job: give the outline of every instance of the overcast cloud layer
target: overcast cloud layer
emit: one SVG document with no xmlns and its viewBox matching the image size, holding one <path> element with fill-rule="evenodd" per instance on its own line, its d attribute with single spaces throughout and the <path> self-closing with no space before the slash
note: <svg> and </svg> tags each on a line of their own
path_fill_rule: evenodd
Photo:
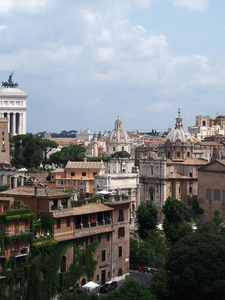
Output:
<svg viewBox="0 0 225 300">
<path fill-rule="evenodd" d="M 118 114 L 122 120 L 124 129 L 151 129 L 164 130 L 174 126 L 179 107 L 186 127 L 195 123 L 195 116 L 199 114 L 214 116 L 224 113 L 225 77 L 224 41 L 225 31 L 224 12 L 225 4 L 220 0 L 75 0 L 0 0 L 0 81 L 8 80 L 8 72 L 14 71 L 13 80 L 19 83 L 19 88 L 28 93 L 27 131 L 35 133 L 49 129 L 52 133 L 71 129 L 89 128 L 94 132 L 113 129 Z"/>
</svg>

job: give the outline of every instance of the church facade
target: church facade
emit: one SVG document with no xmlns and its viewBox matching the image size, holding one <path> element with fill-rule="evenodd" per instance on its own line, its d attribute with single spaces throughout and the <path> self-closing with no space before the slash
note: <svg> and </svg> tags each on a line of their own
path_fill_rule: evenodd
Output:
<svg viewBox="0 0 225 300">
<path fill-rule="evenodd" d="M 148 158 L 142 159 L 139 160 L 140 177 L 141 193 L 140 198 L 144 201 L 151 199 L 158 207 L 162 207 L 169 196 L 173 196 L 187 204 L 192 202 L 196 198 L 197 200 L 198 190 L 198 168 L 206 164 L 207 162 L 201 159 L 193 158 L 193 141 L 189 132 L 183 128 L 182 119 L 179 112 L 176 121 L 175 128 L 168 135 L 166 139 L 163 155 L 157 155 L 150 153 Z"/>
</svg>

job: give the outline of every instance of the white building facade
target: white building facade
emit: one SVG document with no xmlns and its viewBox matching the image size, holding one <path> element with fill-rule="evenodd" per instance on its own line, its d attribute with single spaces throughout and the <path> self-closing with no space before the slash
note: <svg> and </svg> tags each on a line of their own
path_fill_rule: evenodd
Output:
<svg viewBox="0 0 225 300">
<path fill-rule="evenodd" d="M 18 88 L 10 87 L 9 88 L 5 88 L 0 91 L 0 118 L 4 118 L 8 119 L 8 131 L 13 135 L 22 134 L 26 134 L 26 114 L 27 106 L 26 102 L 28 95 L 24 92 Z"/>
</svg>

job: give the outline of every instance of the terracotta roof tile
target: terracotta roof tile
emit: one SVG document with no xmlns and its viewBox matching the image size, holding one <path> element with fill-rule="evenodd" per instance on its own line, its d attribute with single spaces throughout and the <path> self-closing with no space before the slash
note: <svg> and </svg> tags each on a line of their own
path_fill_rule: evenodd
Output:
<svg viewBox="0 0 225 300">
<path fill-rule="evenodd" d="M 0 191 L 0 196 L 7 196 L 16 197 L 14 196 L 21 197 L 35 197 L 35 187 L 37 190 L 37 197 L 40 198 L 59 198 L 64 197 L 69 198 L 70 196 L 70 194 L 57 189 L 48 188 L 42 187 L 26 186 L 22 186 L 16 188 L 1 192 Z"/>
<path fill-rule="evenodd" d="M 93 213 L 107 211 L 111 211 L 115 209 L 108 207 L 108 206 L 101 203 L 98 204 L 92 203 L 91 204 L 83 205 L 82 206 L 73 208 L 73 213 L 63 214 L 57 214 L 53 217 L 56 218 L 60 218 L 70 216 L 82 215 L 87 214 Z"/>
<path fill-rule="evenodd" d="M 103 165 L 103 162 L 87 162 L 81 161 L 83 162 L 79 161 L 81 162 L 75 161 L 68 161 L 67 166 L 66 164 L 66 168 L 70 168 L 83 169 L 101 169 Z"/>
</svg>

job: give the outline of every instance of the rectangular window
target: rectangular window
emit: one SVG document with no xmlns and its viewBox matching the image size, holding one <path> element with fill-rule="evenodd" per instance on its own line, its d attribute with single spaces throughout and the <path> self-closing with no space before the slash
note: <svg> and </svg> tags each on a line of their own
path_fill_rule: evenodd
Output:
<svg viewBox="0 0 225 300">
<path fill-rule="evenodd" d="M 80 183 L 81 187 L 83 184 L 83 182 L 81 180 Z"/>
<path fill-rule="evenodd" d="M 220 200 L 220 190 L 215 189 L 214 192 L 214 200 Z"/>
<path fill-rule="evenodd" d="M 107 233 L 107 241 L 110 241 L 110 233 Z"/>
<path fill-rule="evenodd" d="M 70 227 L 70 218 L 69 216 L 66 220 L 67 224 L 67 227 Z"/>
<path fill-rule="evenodd" d="M 119 246 L 118 251 L 118 256 L 121 257 L 122 257 L 122 246 Z"/>
<path fill-rule="evenodd" d="M 189 176 L 192 177 L 192 172 L 191 173 L 190 171 Z"/>
<path fill-rule="evenodd" d="M 206 189 L 206 200 L 211 200 L 211 189 Z"/>
<path fill-rule="evenodd" d="M 93 176 L 97 175 L 96 171 L 95 173 L 94 171 Z"/>
<path fill-rule="evenodd" d="M 192 192 L 192 187 L 190 185 L 189 190 L 190 195 Z"/>
<path fill-rule="evenodd" d="M 75 176 L 75 172 L 71 172 L 71 176 Z"/>
<path fill-rule="evenodd" d="M 113 151 L 115 151 L 115 147 L 113 147 Z"/>
<path fill-rule="evenodd" d="M 82 172 L 82 176 L 86 176 L 86 172 Z"/>
<path fill-rule="evenodd" d="M 102 261 L 105 261 L 105 250 L 102 250 Z"/>
<path fill-rule="evenodd" d="M 118 238 L 126 236 L 125 235 L 125 228 L 124 227 L 120 227 L 118 230 Z"/>
<path fill-rule="evenodd" d="M 63 185 L 63 180 L 61 180 L 61 185 Z"/>
<path fill-rule="evenodd" d="M 180 157 L 180 152 L 177 152 L 177 157 L 181 158 Z"/>
<path fill-rule="evenodd" d="M 57 229 L 61 228 L 61 219 L 57 219 Z"/>
</svg>

